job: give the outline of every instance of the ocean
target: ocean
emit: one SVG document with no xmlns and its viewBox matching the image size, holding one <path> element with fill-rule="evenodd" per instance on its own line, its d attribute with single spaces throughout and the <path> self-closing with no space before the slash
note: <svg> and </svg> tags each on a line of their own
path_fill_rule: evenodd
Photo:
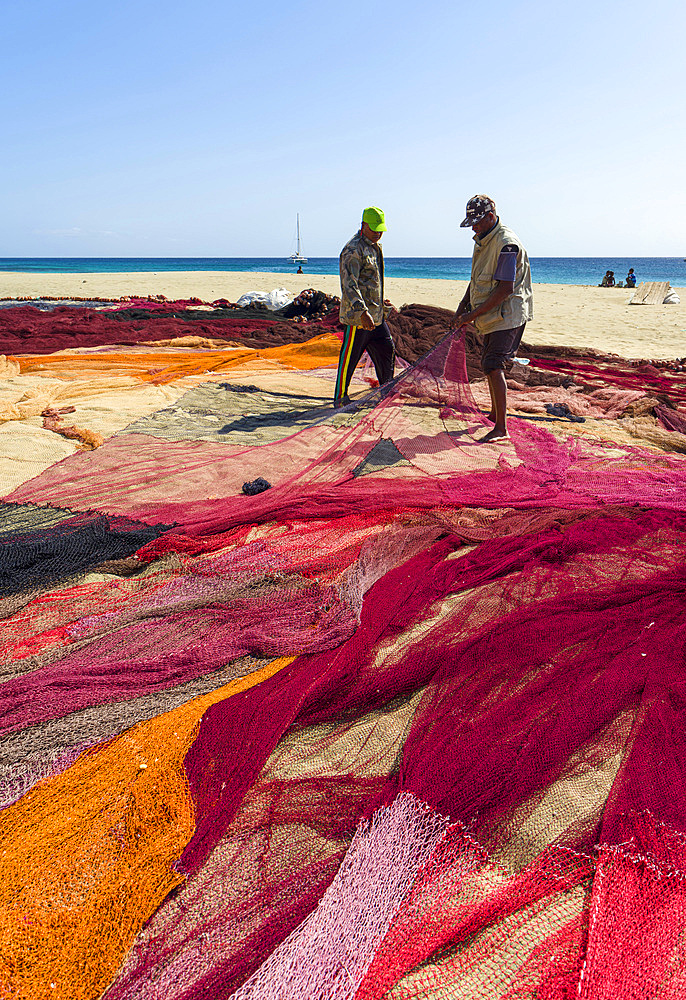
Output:
<svg viewBox="0 0 686 1000">
<path fill-rule="evenodd" d="M 0 272 L 17 271 L 36 273 L 158 272 L 177 271 L 219 271 L 272 272 L 276 274 L 292 274 L 297 270 L 293 264 L 282 258 L 133 258 L 0 258 Z M 609 257 L 553 257 L 531 258 L 532 277 L 535 282 L 577 285 L 598 285 L 607 268 L 613 270 L 617 281 L 623 281 L 630 266 L 635 269 L 638 281 L 669 281 L 674 287 L 686 287 L 686 260 L 677 257 L 625 258 Z M 468 280 L 470 272 L 470 258 L 425 257 L 421 258 L 389 257 L 385 259 L 387 277 Z M 310 258 L 303 268 L 304 275 L 338 275 L 338 258 Z"/>
</svg>

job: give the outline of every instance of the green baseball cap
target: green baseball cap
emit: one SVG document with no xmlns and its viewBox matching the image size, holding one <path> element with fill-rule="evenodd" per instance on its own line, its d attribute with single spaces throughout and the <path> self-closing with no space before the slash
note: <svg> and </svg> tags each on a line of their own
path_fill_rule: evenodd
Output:
<svg viewBox="0 0 686 1000">
<path fill-rule="evenodd" d="M 377 207 L 369 207 L 364 209 L 362 217 L 362 221 L 368 224 L 372 231 L 377 232 L 388 231 L 385 222 L 384 212 Z"/>
</svg>

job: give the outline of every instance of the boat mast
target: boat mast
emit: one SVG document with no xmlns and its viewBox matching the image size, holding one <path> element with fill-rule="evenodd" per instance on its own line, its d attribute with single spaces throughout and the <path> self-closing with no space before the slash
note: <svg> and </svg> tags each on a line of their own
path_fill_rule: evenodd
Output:
<svg viewBox="0 0 686 1000">
<path fill-rule="evenodd" d="M 288 259 L 294 262 L 301 263 L 307 262 L 307 258 L 303 256 L 301 248 L 300 228 L 299 219 L 299 213 L 296 213 L 297 239 L 297 248 L 296 252 L 291 254 Z"/>
</svg>

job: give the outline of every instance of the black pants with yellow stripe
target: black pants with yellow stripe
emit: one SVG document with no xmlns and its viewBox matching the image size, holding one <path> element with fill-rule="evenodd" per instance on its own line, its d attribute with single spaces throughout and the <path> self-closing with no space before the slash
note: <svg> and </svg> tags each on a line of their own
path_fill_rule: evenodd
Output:
<svg viewBox="0 0 686 1000">
<path fill-rule="evenodd" d="M 334 400 L 337 405 L 346 399 L 352 373 L 366 350 L 374 366 L 379 385 L 383 385 L 391 379 L 394 373 L 395 349 L 391 334 L 385 320 L 371 331 L 355 326 L 346 326 L 339 359 Z"/>
</svg>

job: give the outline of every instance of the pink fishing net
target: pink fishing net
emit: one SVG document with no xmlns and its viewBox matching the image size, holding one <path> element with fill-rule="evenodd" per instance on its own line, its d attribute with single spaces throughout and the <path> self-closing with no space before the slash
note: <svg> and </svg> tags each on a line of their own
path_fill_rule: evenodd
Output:
<svg viewBox="0 0 686 1000">
<path fill-rule="evenodd" d="M 252 431 L 237 418 L 251 414 L 250 396 L 229 383 L 221 389 L 227 432 L 190 439 L 193 421 L 220 411 L 216 388 L 197 390 L 86 453 L 76 453 L 16 488 L 0 508 L 0 541 L 34 555 L 30 580 L 2 598 L 4 664 L 0 689 L 0 822 L 5 850 L 0 907 L 0 996 L 166 1000 L 310 998 L 681 998 L 686 990 L 682 936 L 686 834 L 684 748 L 686 460 L 677 453 L 618 440 L 610 415 L 652 393 L 667 414 L 679 412 L 679 380 L 603 359 L 557 362 L 534 356 L 520 392 L 540 408 L 557 389 L 579 398 L 594 426 L 510 416 L 511 441 L 482 445 L 487 423 L 469 381 L 471 346 L 449 335 L 383 389 L 356 393 L 352 406 L 335 413 L 308 397 L 255 410 Z M 64 558 L 74 527 L 90 531 L 81 565 Z M 241 484 L 262 475 L 272 486 L 248 497 Z M 143 528 L 151 533 L 130 547 L 118 537 Z"/>
</svg>

